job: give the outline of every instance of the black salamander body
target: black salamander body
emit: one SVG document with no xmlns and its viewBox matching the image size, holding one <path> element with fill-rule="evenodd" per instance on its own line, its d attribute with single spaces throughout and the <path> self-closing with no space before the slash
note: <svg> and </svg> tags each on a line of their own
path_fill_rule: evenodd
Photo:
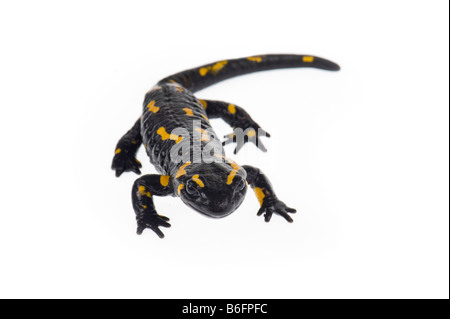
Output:
<svg viewBox="0 0 450 319">
<path fill-rule="evenodd" d="M 178 73 L 162 80 L 145 95 L 142 115 L 131 129 L 121 138 L 116 147 L 112 167 L 118 176 L 127 171 L 132 171 L 140 175 L 141 163 L 134 157 L 142 143 L 151 162 L 160 174 L 145 175 L 135 181 L 132 190 L 132 199 L 138 225 L 137 233 L 141 234 L 145 228 L 151 228 L 160 238 L 165 237 L 158 227 L 170 227 L 168 218 L 157 213 L 153 201 L 153 196 L 179 196 L 184 203 L 201 213 L 216 218 L 227 216 L 238 208 L 244 199 L 248 184 L 252 187 L 260 203 L 259 215 L 264 214 L 267 223 L 274 213 L 283 217 L 289 222 L 293 222 L 288 213 L 295 213 L 295 209 L 290 208 L 277 198 L 268 179 L 259 169 L 249 166 L 240 166 L 225 156 L 221 144 L 237 143 L 235 153 L 239 151 L 245 143 L 251 142 L 264 151 L 260 138 L 269 135 L 254 121 L 246 111 L 237 105 L 220 101 L 201 100 L 195 97 L 193 93 L 206 87 L 229 78 L 258 71 L 283 68 L 312 67 L 335 71 L 339 70 L 339 66 L 334 63 L 317 57 L 300 55 L 263 55 L 252 57 L 221 61 Z M 235 131 L 226 136 L 227 140 L 223 143 L 215 134 L 208 119 L 223 118 Z"/>
</svg>

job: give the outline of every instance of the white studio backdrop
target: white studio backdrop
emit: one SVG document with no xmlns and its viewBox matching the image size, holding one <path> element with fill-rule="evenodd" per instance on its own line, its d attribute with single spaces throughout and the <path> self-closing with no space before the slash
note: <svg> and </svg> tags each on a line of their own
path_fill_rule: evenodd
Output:
<svg viewBox="0 0 450 319">
<path fill-rule="evenodd" d="M 53 1 L 0 3 L 0 81 L 1 192 L 0 215 L 0 298 L 448 298 L 449 285 L 448 154 L 449 119 L 448 80 L 448 1 L 239 1 L 218 2 L 80 1 L 72 3 Z M 201 98 L 223 100 L 242 106 L 273 136 L 265 142 L 269 151 L 264 154 L 249 144 L 235 157 L 231 146 L 226 153 L 240 164 L 259 166 L 270 178 L 280 198 L 299 211 L 290 225 L 276 215 L 268 225 L 256 213 L 259 206 L 251 191 L 239 211 L 221 221 L 202 217 L 175 198 L 156 198 L 158 212 L 171 218 L 172 228 L 164 230 L 166 238 L 162 241 L 149 230 L 137 237 L 130 196 L 132 182 L 138 177 L 130 172 L 117 179 L 109 168 L 117 140 L 131 127 L 140 112 L 145 92 L 163 77 L 182 70 L 218 60 L 266 53 L 314 54 L 340 63 L 342 71 L 335 73 L 312 69 L 278 70 L 235 78 L 195 94 Z M 142 150 L 138 153 L 145 173 L 155 173 Z M 232 130 L 216 119 L 212 123 L 220 136 Z"/>
</svg>

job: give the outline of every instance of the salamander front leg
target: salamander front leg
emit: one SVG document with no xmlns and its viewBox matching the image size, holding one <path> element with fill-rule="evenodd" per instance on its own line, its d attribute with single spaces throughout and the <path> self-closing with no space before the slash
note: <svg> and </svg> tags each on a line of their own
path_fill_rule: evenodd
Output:
<svg viewBox="0 0 450 319">
<path fill-rule="evenodd" d="M 292 224 L 293 220 L 288 213 L 296 213 L 296 210 L 287 206 L 286 204 L 278 199 L 274 192 L 271 184 L 267 177 L 257 168 L 248 165 L 244 165 L 243 167 L 247 173 L 247 181 L 251 187 L 252 187 L 261 206 L 257 214 L 259 216 L 264 215 L 266 223 L 270 221 L 273 214 L 277 214 L 281 216 Z"/>
<path fill-rule="evenodd" d="M 141 174 L 140 169 L 142 165 L 135 157 L 136 154 L 142 142 L 142 137 L 140 131 L 141 126 L 140 123 L 140 119 L 139 118 L 132 128 L 121 138 L 117 144 L 115 151 L 115 155 L 113 159 L 112 165 L 112 169 L 116 171 L 116 176 L 118 177 L 124 172 L 131 171 L 137 174 Z"/>
<path fill-rule="evenodd" d="M 132 190 L 132 201 L 134 210 L 136 214 L 137 226 L 137 234 L 141 235 L 146 228 L 153 230 L 160 238 L 164 238 L 164 235 L 158 227 L 170 227 L 169 218 L 159 215 L 156 211 L 153 201 L 153 196 L 161 196 L 174 195 L 173 186 L 170 176 L 160 175 L 145 175 L 135 181 Z"/>
<path fill-rule="evenodd" d="M 235 155 L 243 147 L 245 143 L 250 142 L 256 145 L 261 151 L 266 152 L 267 150 L 261 141 L 261 137 L 265 136 L 270 138 L 270 134 L 263 130 L 258 123 L 256 123 L 244 109 L 238 106 L 226 102 L 209 100 L 199 100 L 205 109 L 209 118 L 220 118 L 222 119 L 233 128 L 233 133 L 229 134 L 225 136 L 226 140 L 222 144 L 227 145 L 235 142 L 237 145 L 234 151 Z"/>
</svg>

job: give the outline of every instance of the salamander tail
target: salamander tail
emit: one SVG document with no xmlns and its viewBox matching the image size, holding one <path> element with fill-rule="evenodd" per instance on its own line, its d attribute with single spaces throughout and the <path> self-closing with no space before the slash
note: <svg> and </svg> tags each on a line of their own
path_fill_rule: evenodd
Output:
<svg viewBox="0 0 450 319">
<path fill-rule="evenodd" d="M 287 68 L 294 68 L 309 67 L 332 71 L 336 71 L 340 70 L 340 66 L 331 61 L 322 58 L 309 55 L 270 54 L 272 55 L 261 55 L 229 60 L 224 60 L 208 64 L 172 75 L 161 80 L 159 84 L 171 82 L 175 82 L 194 92 L 210 86 L 214 84 L 236 76 L 262 71 L 269 70 Z"/>
</svg>

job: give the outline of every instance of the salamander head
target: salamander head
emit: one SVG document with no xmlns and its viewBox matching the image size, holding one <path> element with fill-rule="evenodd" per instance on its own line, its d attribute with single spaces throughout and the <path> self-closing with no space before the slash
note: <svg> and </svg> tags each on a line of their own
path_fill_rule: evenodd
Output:
<svg viewBox="0 0 450 319">
<path fill-rule="evenodd" d="M 191 164 L 185 168 L 186 173 L 176 179 L 179 183 L 178 189 L 178 193 L 184 203 L 199 212 L 205 215 L 216 218 L 224 217 L 232 213 L 239 207 L 243 200 L 247 191 L 246 182 L 246 172 L 236 164 L 231 164 L 226 162 L 220 163 L 209 163 Z"/>
</svg>

